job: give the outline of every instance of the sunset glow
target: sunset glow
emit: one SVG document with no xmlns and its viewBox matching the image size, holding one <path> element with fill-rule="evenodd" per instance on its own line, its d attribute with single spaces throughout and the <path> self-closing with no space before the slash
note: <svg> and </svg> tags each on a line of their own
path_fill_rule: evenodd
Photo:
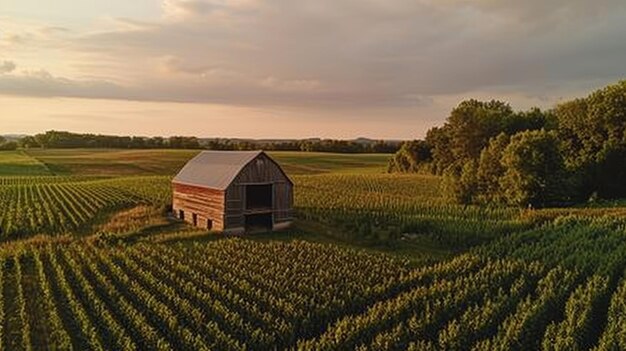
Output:
<svg viewBox="0 0 626 351">
<path fill-rule="evenodd" d="M 0 33 L 0 133 L 35 133 L 50 129 L 117 134 L 255 137 L 312 137 L 354 138 L 359 136 L 399 139 L 422 137 L 427 129 L 442 122 L 460 100 L 471 97 L 508 100 L 514 108 L 547 107 L 623 78 L 623 64 L 626 60 L 626 44 L 622 36 L 626 29 L 626 8 L 621 1 L 574 1 L 538 2 L 449 0 L 445 1 L 270 1 L 250 0 L 80 1 L 59 0 L 46 7 L 36 0 L 1 0 Z"/>
</svg>

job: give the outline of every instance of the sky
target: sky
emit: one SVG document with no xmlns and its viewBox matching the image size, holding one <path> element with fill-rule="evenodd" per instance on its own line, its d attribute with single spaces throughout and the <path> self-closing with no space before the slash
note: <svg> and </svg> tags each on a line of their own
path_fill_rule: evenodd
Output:
<svg viewBox="0 0 626 351">
<path fill-rule="evenodd" d="M 429 128 L 442 124 L 452 108 L 465 98 L 498 99 L 510 102 L 514 109 L 549 108 L 562 101 L 587 95 L 590 91 L 625 78 L 626 46 L 626 1 L 620 0 L 325 0 L 0 0 L 0 134 L 20 133 L 33 134 L 52 129 L 122 135 L 191 135 L 205 137 L 298 138 L 306 137 L 411 139 L 423 137 Z"/>
</svg>

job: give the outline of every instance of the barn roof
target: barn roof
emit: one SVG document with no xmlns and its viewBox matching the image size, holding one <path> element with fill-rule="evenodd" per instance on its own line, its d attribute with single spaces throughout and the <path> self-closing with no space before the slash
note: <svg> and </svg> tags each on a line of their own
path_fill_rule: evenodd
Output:
<svg viewBox="0 0 626 351">
<path fill-rule="evenodd" d="M 203 151 L 188 162 L 176 176 L 172 182 L 222 190 L 226 189 L 239 173 L 247 164 L 258 156 L 264 151 Z"/>
</svg>

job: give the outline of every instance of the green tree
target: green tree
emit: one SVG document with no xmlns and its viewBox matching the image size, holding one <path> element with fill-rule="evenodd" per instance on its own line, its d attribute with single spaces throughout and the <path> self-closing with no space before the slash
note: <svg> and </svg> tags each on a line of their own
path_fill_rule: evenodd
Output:
<svg viewBox="0 0 626 351">
<path fill-rule="evenodd" d="M 557 135 L 553 132 L 541 131 L 525 131 L 512 136 L 509 144 L 503 152 L 502 164 L 506 170 L 500 181 L 500 186 L 503 192 L 504 199 L 511 205 L 541 207 L 563 201 L 566 197 L 568 181 L 564 163 L 559 148 Z"/>
<path fill-rule="evenodd" d="M 11 141 L 9 142 L 7 142 L 0 144 L 0 151 L 9 151 L 16 150 L 18 146 L 17 142 Z"/>
<path fill-rule="evenodd" d="M 426 143 L 431 146 L 432 162 L 432 172 L 439 175 L 443 174 L 448 167 L 454 163 L 455 157 L 451 151 L 450 146 L 452 138 L 449 125 L 446 124 L 442 127 L 435 127 L 430 129 L 427 133 L 425 140 Z"/>
<path fill-rule="evenodd" d="M 400 148 L 389 161 L 388 172 L 416 172 L 430 169 L 429 165 L 432 160 L 432 155 L 430 146 L 424 140 L 416 140 L 404 142 Z"/>
<path fill-rule="evenodd" d="M 508 104 L 500 101 L 493 100 L 488 102 L 484 102 L 472 99 L 460 103 L 451 113 L 447 121 L 450 127 L 451 141 L 450 150 L 457 160 L 462 159 L 478 159 L 481 151 L 488 143 L 491 138 L 496 136 L 504 129 L 505 121 L 513 116 L 513 111 Z"/>
<path fill-rule="evenodd" d="M 444 173 L 441 185 L 443 194 L 445 198 L 452 202 L 467 205 L 475 202 L 479 191 L 477 173 L 478 165 L 476 161 L 472 159 L 468 160 L 462 165 L 458 163 L 449 167 Z"/>
<path fill-rule="evenodd" d="M 539 108 L 534 108 L 528 111 L 515 113 L 507 103 L 494 100 L 486 102 L 475 100 L 465 100 L 452 110 L 445 124 L 441 127 L 435 127 L 428 131 L 425 141 L 431 148 L 433 173 L 440 174 L 455 162 L 465 163 L 469 159 L 478 160 L 482 151 L 488 144 L 491 139 L 502 133 L 510 135 L 527 130 L 536 130 L 548 127 L 553 128 L 554 118 L 551 113 L 544 113 Z"/>
<path fill-rule="evenodd" d="M 502 162 L 504 151 L 509 144 L 511 138 L 506 133 L 502 133 L 496 137 L 491 139 L 488 146 L 482 150 L 478 163 L 477 176 L 479 191 L 478 201 L 483 203 L 498 202 L 502 202 L 502 190 L 500 180 L 505 173 L 506 169 Z"/>
<path fill-rule="evenodd" d="M 509 135 L 512 135 L 522 131 L 531 130 L 537 130 L 542 129 L 551 130 L 556 128 L 556 118 L 551 111 L 543 111 L 536 107 L 534 107 L 529 110 L 517 112 L 510 115 L 504 120 L 503 132 Z"/>
<path fill-rule="evenodd" d="M 626 195 L 626 182 L 624 182 L 624 170 L 626 166 L 626 101 L 626 81 L 622 81 L 617 84 L 609 86 L 595 92 L 583 99 L 577 99 L 557 106 L 555 113 L 558 124 L 559 137 L 562 141 L 564 158 L 568 167 L 579 174 L 582 180 L 582 194 L 586 196 L 594 192 L 603 197 L 616 197 Z"/>
<path fill-rule="evenodd" d="M 32 136 L 24 136 L 26 137 L 22 137 L 19 141 L 19 145 L 23 148 L 28 148 L 35 147 L 39 146 L 36 139 Z"/>
</svg>

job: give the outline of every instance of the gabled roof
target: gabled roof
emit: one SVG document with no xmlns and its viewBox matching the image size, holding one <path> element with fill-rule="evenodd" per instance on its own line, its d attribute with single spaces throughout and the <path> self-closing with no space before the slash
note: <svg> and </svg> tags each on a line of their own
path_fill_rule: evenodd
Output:
<svg viewBox="0 0 626 351">
<path fill-rule="evenodd" d="M 172 182 L 221 190 L 225 190 L 232 182 L 242 169 L 251 161 L 263 153 L 263 151 L 203 151 L 189 161 L 175 177 Z"/>
</svg>

